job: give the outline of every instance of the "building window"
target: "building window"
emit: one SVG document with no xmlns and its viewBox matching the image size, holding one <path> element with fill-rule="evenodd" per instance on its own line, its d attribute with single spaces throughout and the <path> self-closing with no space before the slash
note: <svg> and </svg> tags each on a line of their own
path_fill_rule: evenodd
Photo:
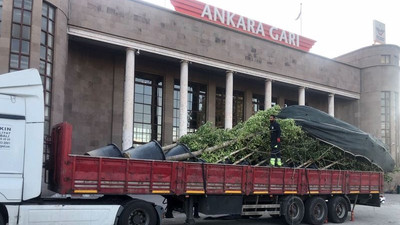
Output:
<svg viewBox="0 0 400 225">
<path fill-rule="evenodd" d="M 3 0 L 0 0 L 0 35 L 1 37 L 1 33 L 2 21 L 2 12 L 3 4 Z"/>
<path fill-rule="evenodd" d="M 30 50 L 31 23 L 32 13 L 32 0 L 14 0 L 13 4 L 12 27 L 10 49 L 11 50 L 10 57 L 9 67 L 10 72 L 29 68 Z"/>
<path fill-rule="evenodd" d="M 390 147 L 390 128 L 390 92 L 386 91 L 382 91 L 384 92 L 381 92 L 381 138 L 384 143 Z"/>
<path fill-rule="evenodd" d="M 240 122 L 244 122 L 244 93 L 239 91 L 234 91 L 233 94 L 233 113 L 232 117 L 233 121 L 232 120 L 234 126 Z M 218 88 L 217 86 L 216 95 L 216 127 L 223 128 L 225 127 L 225 89 L 223 88 Z"/>
<path fill-rule="evenodd" d="M 384 64 L 390 64 L 390 55 L 381 55 L 381 63 Z"/>
<path fill-rule="evenodd" d="M 253 93 L 252 102 L 252 113 L 253 115 L 257 112 L 261 110 L 264 110 L 265 109 L 264 100 L 265 100 L 264 96 L 258 95 L 254 95 Z"/>
<path fill-rule="evenodd" d="M 45 104 L 45 135 L 49 135 L 50 127 L 51 105 L 52 88 L 53 68 L 53 63 L 54 41 L 55 7 L 43 1 L 42 10 L 41 38 L 40 47 L 40 63 L 39 70 L 44 88 Z"/>
<path fill-rule="evenodd" d="M 206 122 L 206 106 L 207 98 L 206 100 L 207 92 L 207 86 L 202 84 L 195 83 L 189 82 L 188 87 L 188 114 L 187 129 L 188 133 L 193 133 L 202 125 Z M 178 80 L 175 80 L 174 91 L 173 114 L 173 141 L 176 142 L 179 137 L 179 119 L 180 97 L 180 85 Z"/>
<path fill-rule="evenodd" d="M 133 145 L 136 146 L 144 144 L 149 142 L 155 140 L 162 142 L 162 107 L 163 97 L 162 93 L 163 85 L 162 77 L 146 74 L 138 74 L 135 79 L 135 83 L 134 106 L 134 141 Z"/>
<path fill-rule="evenodd" d="M 257 112 L 261 110 L 265 110 L 264 101 L 265 100 L 264 96 L 260 95 L 253 94 L 252 103 L 252 111 L 253 115 Z M 271 107 L 272 107 L 276 105 L 277 99 L 278 98 L 274 97 L 272 98 Z"/>
<path fill-rule="evenodd" d="M 233 96 L 233 126 L 234 126 L 239 123 L 244 121 L 244 92 L 236 91 L 234 91 Z"/>
</svg>

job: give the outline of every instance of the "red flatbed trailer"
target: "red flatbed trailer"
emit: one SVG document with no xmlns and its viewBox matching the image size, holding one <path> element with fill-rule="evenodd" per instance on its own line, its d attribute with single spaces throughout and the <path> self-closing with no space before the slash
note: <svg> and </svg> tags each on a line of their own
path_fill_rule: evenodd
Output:
<svg viewBox="0 0 400 225">
<path fill-rule="evenodd" d="M 218 203 L 225 204 L 230 201 L 241 206 L 226 207 L 226 213 L 233 213 L 238 212 L 239 208 L 242 215 L 257 216 L 265 214 L 282 216 L 289 223 L 299 224 L 304 216 L 310 224 L 320 224 L 321 216 L 324 222 L 327 216 L 342 222 L 346 219 L 351 203 L 355 203 L 380 207 L 379 195 L 383 192 L 383 173 L 378 172 L 326 170 L 281 168 L 262 166 L 215 164 L 203 163 L 128 159 L 120 158 L 95 157 L 71 154 L 71 145 L 72 127 L 65 122 L 53 129 L 52 137 L 54 160 L 52 177 L 53 185 L 52 190 L 62 194 L 92 194 L 115 195 L 142 194 L 158 194 L 182 199 L 187 202 L 189 206 L 195 201 L 200 203 L 200 211 L 209 214 L 219 214 L 224 211 Z M 187 207 L 187 223 L 193 223 L 192 207 Z M 315 209 L 320 209 L 325 212 L 321 215 L 315 215 Z M 345 215 L 336 212 L 340 207 Z"/>
</svg>

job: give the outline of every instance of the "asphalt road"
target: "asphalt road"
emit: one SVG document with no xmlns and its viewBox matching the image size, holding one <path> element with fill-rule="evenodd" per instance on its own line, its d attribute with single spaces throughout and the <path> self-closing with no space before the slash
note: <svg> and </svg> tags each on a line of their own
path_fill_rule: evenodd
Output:
<svg viewBox="0 0 400 225">
<path fill-rule="evenodd" d="M 350 221 L 350 214 L 349 212 L 348 220 L 342 224 L 355 225 L 377 225 L 392 224 L 390 225 L 398 224 L 400 225 L 400 195 L 392 194 L 386 194 L 386 201 L 380 208 L 357 205 L 355 209 L 355 221 Z M 264 216 L 258 219 L 240 219 L 224 220 L 218 219 L 208 220 L 206 215 L 200 214 L 201 218 L 196 220 L 196 224 L 211 225 L 241 225 L 245 224 L 254 225 L 264 225 L 268 224 L 273 225 L 285 225 L 280 219 L 276 219 L 268 216 Z M 184 213 L 174 212 L 174 219 L 164 219 L 161 225 L 180 225 L 184 224 L 185 218 Z M 147 201 L 152 201 L 165 207 L 165 205 L 162 205 L 162 197 L 154 196 L 150 197 L 146 196 Z M 333 223 L 325 223 L 328 224 L 335 224 Z"/>
</svg>

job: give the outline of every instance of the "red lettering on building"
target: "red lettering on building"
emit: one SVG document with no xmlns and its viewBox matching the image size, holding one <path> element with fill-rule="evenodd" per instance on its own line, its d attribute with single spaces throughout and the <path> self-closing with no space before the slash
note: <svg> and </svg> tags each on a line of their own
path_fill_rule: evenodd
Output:
<svg viewBox="0 0 400 225">
<path fill-rule="evenodd" d="M 314 40 L 271 26 L 255 20 L 253 20 L 213 6 L 194 0 L 171 0 L 172 4 L 178 12 L 223 26 L 252 35 L 271 41 L 308 52 L 314 44 Z"/>
</svg>

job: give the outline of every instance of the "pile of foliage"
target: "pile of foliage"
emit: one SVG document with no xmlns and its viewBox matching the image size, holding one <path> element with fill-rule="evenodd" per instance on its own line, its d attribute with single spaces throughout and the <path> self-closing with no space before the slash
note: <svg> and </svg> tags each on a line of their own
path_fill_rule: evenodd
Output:
<svg viewBox="0 0 400 225">
<path fill-rule="evenodd" d="M 247 121 L 238 124 L 231 129 L 223 129 L 214 127 L 211 123 L 207 123 L 200 127 L 196 132 L 182 136 L 179 140 L 179 142 L 187 145 L 192 152 L 219 145 L 227 141 L 236 140 L 233 144 L 219 150 L 202 154 L 200 158 L 207 162 L 214 163 L 251 164 L 252 165 L 268 165 L 270 154 L 270 141 L 269 120 L 270 115 L 278 115 L 280 111 L 280 107 L 276 106 L 266 111 L 260 111 L 251 117 Z M 310 136 L 301 129 L 301 127 L 296 125 L 294 120 L 290 119 L 277 119 L 282 131 L 281 140 L 282 140 L 281 147 L 282 159 L 285 165 L 291 167 L 348 170 L 373 171 L 381 171 L 381 169 L 367 160 L 355 157 L 333 146 L 324 143 Z"/>
</svg>

